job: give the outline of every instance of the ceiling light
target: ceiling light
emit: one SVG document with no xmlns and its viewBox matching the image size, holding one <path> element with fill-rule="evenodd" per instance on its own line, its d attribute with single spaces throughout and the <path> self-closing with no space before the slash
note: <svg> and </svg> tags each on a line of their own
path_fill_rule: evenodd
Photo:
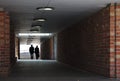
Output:
<svg viewBox="0 0 120 81">
<path fill-rule="evenodd" d="M 17 35 L 22 36 L 51 36 L 53 34 L 51 33 L 20 33 Z"/>
<path fill-rule="evenodd" d="M 49 11 L 50 10 L 54 10 L 54 8 L 52 7 L 39 7 L 35 9 L 40 10 L 48 10 Z"/>
<path fill-rule="evenodd" d="M 38 19 L 34 19 L 34 21 L 37 21 L 42 22 L 47 20 L 44 18 L 36 18 Z"/>
</svg>

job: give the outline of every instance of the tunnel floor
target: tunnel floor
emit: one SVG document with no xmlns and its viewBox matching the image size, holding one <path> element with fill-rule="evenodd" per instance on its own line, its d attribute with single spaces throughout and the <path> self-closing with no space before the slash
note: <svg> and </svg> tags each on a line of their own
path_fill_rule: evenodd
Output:
<svg viewBox="0 0 120 81">
<path fill-rule="evenodd" d="M 105 77 L 94 74 L 80 70 L 75 69 L 66 65 L 62 64 L 52 60 L 53 61 L 49 60 L 31 60 L 33 61 L 29 60 L 18 60 L 11 73 L 8 77 L 0 78 L 0 81 L 120 81 L 120 80 L 116 79 L 112 79 Z"/>
</svg>

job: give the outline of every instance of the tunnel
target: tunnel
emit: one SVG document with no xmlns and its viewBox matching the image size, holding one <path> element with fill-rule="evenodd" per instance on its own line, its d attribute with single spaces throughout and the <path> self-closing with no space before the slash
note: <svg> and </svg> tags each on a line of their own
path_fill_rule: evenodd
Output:
<svg viewBox="0 0 120 81">
<path fill-rule="evenodd" d="M 13 4 L 6 3 L 8 6 L 4 3 L 9 0 L 0 1 L 0 2 L 1 7 L 0 10 L 0 76 L 0 81 L 12 81 L 17 80 L 13 77 L 19 77 L 19 80 L 25 80 L 24 77 L 29 81 L 37 80 L 44 81 L 48 81 L 52 80 L 57 81 L 79 81 L 84 80 L 81 76 L 85 76 L 85 81 L 92 81 L 96 80 L 103 81 L 103 80 L 108 81 L 112 79 L 120 78 L 120 41 L 120 4 L 113 1 L 113 3 L 109 3 L 109 0 L 106 0 L 106 5 L 96 9 L 91 7 L 94 10 L 88 10 L 89 14 L 83 10 L 83 11 L 78 10 L 76 11 L 72 11 L 68 10 L 65 14 L 61 12 L 59 14 L 59 7 L 55 7 L 53 11 L 42 11 L 32 10 L 36 13 L 30 13 L 31 10 L 25 8 L 20 11 L 16 8 L 11 9 Z M 30 55 L 29 50 L 30 45 L 34 46 L 38 45 L 40 53 L 38 54 L 40 55 L 38 59 L 34 58 L 35 59 L 30 59 Z M 33 21 L 37 18 L 44 17 L 45 15 L 48 19 L 45 21 Z M 48 0 L 48 4 L 56 6 L 52 0 Z M 30 4 L 36 4 L 38 0 L 35 1 Z M 56 4 L 61 4 L 65 5 L 64 3 L 60 3 L 56 1 Z M 66 4 L 66 7 L 71 5 L 72 3 Z M 2 78 L 1 77 L 8 77 L 8 79 Z M 15 3 L 23 2 L 19 1 Z M 82 8 L 85 6 L 79 6 Z M 61 76 L 63 78 L 57 78 Z M 74 2 L 74 7 L 76 7 L 75 4 Z M 85 3 L 84 1 L 80 3 Z M 21 8 L 19 4 L 18 7 Z M 31 74 L 28 72 L 30 70 Z M 47 77 L 47 79 L 42 77 Z M 41 5 L 43 5 L 41 1 Z M 91 5 L 89 2 L 89 6 Z M 7 7 L 11 6 L 10 8 Z M 67 13 L 72 12 L 69 14 Z M 30 80 L 28 78 L 30 77 Z M 67 77 L 67 79 L 64 78 Z M 30 8 L 32 7 L 27 7 Z"/>
</svg>

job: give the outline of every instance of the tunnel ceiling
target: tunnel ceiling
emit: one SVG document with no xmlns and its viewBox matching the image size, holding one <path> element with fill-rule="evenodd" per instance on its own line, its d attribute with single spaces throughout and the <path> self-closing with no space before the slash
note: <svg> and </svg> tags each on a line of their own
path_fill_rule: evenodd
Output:
<svg viewBox="0 0 120 81">
<path fill-rule="evenodd" d="M 31 26 L 33 24 L 37 24 L 42 25 L 39 32 L 45 33 L 46 32 L 53 33 L 58 32 L 72 24 L 75 24 L 73 23 L 77 22 L 83 18 L 88 16 L 102 8 L 106 6 L 107 4 L 116 2 L 120 2 L 120 0 L 0 0 L 0 7 L 5 9 L 5 11 L 8 11 L 11 17 L 11 20 L 12 24 L 15 28 L 16 33 L 23 32 L 30 32 Z M 45 7 L 43 6 L 48 6 L 56 8 L 52 11 L 37 11 L 36 8 L 39 7 Z M 39 17 L 43 17 L 47 19 L 47 21 L 43 22 L 34 22 L 33 19 Z"/>
<path fill-rule="evenodd" d="M 31 25 L 42 25 L 38 32 L 45 33 L 55 33 L 60 31 L 72 24 L 73 24 L 90 15 L 96 12 L 107 5 L 107 4 L 111 3 L 120 2 L 120 0 L 0 0 L 0 7 L 2 8 L 10 14 L 11 22 L 11 26 L 15 28 L 15 33 L 24 33 L 31 32 Z M 52 11 L 39 11 L 35 9 L 38 7 L 43 7 L 46 6 L 54 7 L 54 10 Z M 33 21 L 34 18 L 38 18 L 41 17 L 48 19 L 44 22 L 37 22 Z"/>
</svg>

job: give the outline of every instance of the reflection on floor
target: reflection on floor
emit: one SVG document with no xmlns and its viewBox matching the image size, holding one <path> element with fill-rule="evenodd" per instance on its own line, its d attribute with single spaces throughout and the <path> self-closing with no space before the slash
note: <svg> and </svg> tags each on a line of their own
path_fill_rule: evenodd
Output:
<svg viewBox="0 0 120 81">
<path fill-rule="evenodd" d="M 6 78 L 0 78 L 0 81 L 120 81 L 120 80 L 112 79 L 107 78 L 102 76 L 97 75 L 87 72 L 74 69 L 66 65 L 64 65 L 53 60 L 18 60 L 16 64 L 13 68 L 12 73 Z"/>
<path fill-rule="evenodd" d="M 24 53 L 20 53 L 20 59 L 30 59 L 30 53 L 28 52 L 22 52 Z M 33 54 L 33 59 L 36 59 L 35 54 Z"/>
</svg>

